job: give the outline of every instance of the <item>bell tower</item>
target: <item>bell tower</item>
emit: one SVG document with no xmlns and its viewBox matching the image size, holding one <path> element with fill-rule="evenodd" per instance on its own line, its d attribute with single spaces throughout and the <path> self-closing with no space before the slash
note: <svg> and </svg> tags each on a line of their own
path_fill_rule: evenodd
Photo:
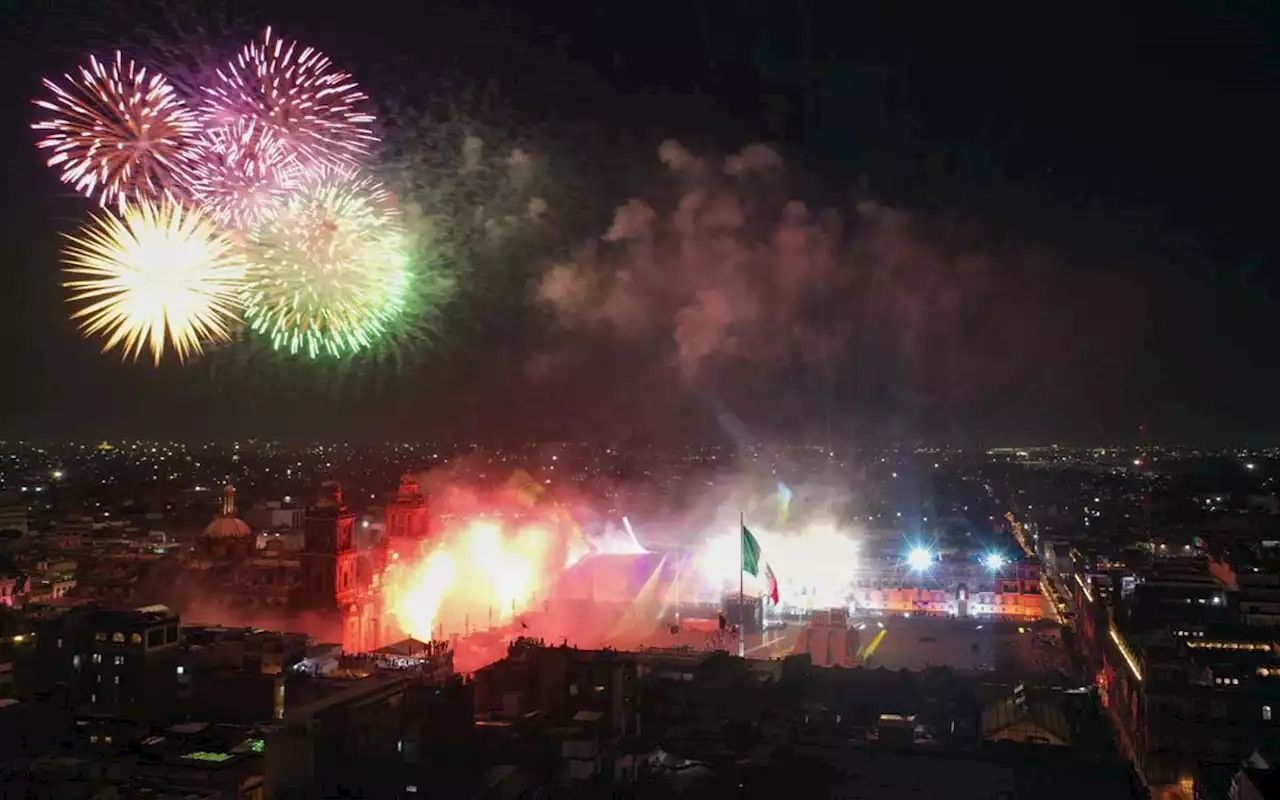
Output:
<svg viewBox="0 0 1280 800">
<path fill-rule="evenodd" d="M 416 546 L 427 538 L 429 513 L 427 501 L 421 491 L 419 483 L 410 475 L 404 475 L 401 479 L 396 498 L 388 505 L 386 513 L 386 527 L 388 538 L 395 541 L 408 542 Z"/>
<path fill-rule="evenodd" d="M 301 607 L 312 610 L 332 610 L 349 606 L 357 594 L 357 557 L 354 534 L 355 514 L 344 505 L 340 485 L 332 480 L 322 484 L 318 501 L 308 509 L 304 521 L 304 540 L 300 558 L 303 575 Z"/>
</svg>

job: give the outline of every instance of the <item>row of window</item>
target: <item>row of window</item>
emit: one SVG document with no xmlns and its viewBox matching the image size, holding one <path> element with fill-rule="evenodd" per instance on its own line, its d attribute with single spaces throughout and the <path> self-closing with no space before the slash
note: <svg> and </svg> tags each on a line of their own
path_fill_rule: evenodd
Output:
<svg viewBox="0 0 1280 800">
<path fill-rule="evenodd" d="M 121 632 L 115 632 L 110 635 L 111 642 L 116 643 L 125 643 L 125 635 Z M 108 636 L 106 632 L 96 632 L 94 641 L 103 642 L 107 641 Z M 137 633 L 133 633 L 130 638 L 131 643 L 136 644 L 141 644 L 143 640 L 141 634 Z"/>
<path fill-rule="evenodd" d="M 1187 646 L 1191 648 L 1223 649 L 1228 650 L 1248 651 L 1265 652 L 1273 649 L 1271 645 L 1266 643 L 1233 642 L 1211 641 L 1188 641 Z"/>
</svg>

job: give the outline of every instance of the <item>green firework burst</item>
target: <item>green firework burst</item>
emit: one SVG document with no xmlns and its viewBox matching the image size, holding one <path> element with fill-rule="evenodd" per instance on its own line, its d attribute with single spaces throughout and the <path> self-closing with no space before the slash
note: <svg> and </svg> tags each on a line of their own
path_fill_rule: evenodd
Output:
<svg viewBox="0 0 1280 800">
<path fill-rule="evenodd" d="M 311 358 L 352 356 L 370 350 L 403 323 L 409 309 L 414 281 L 409 242 L 399 213 L 384 188 L 374 180 L 341 170 L 324 170 L 272 208 L 249 233 L 244 246 L 251 265 L 249 285 L 244 294 L 245 320 L 254 332 L 267 338 L 275 350 Z"/>
</svg>

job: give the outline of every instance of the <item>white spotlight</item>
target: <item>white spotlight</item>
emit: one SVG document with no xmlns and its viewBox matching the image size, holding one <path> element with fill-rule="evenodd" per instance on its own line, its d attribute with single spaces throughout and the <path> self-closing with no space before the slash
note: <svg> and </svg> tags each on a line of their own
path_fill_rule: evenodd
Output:
<svg viewBox="0 0 1280 800">
<path fill-rule="evenodd" d="M 994 571 L 998 571 L 1005 565 L 1006 561 L 1005 557 L 999 553 L 989 553 L 985 558 L 985 563 L 988 569 Z"/>
<path fill-rule="evenodd" d="M 933 559 L 933 554 L 927 549 L 923 547 L 915 547 L 909 553 L 907 559 L 908 565 L 913 569 L 919 571 L 927 570 L 932 563 Z"/>
</svg>

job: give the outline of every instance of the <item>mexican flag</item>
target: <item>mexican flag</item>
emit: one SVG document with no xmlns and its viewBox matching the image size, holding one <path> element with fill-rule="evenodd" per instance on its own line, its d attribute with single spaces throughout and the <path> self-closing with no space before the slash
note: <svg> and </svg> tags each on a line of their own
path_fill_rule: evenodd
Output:
<svg viewBox="0 0 1280 800">
<path fill-rule="evenodd" d="M 768 595 L 774 605 L 778 605 L 779 601 L 779 591 L 777 578 L 767 561 L 764 566 Z"/>
<path fill-rule="evenodd" d="M 760 577 L 761 561 L 761 548 L 751 531 L 743 524 L 742 529 L 742 555 L 743 571 L 755 577 Z M 763 566 L 768 595 L 776 606 L 779 601 L 778 583 L 775 575 L 768 563 L 764 563 Z"/>
<path fill-rule="evenodd" d="M 761 549 L 759 544 L 751 532 L 746 526 L 742 524 L 742 557 L 743 571 L 757 578 L 759 573 Z"/>
</svg>

